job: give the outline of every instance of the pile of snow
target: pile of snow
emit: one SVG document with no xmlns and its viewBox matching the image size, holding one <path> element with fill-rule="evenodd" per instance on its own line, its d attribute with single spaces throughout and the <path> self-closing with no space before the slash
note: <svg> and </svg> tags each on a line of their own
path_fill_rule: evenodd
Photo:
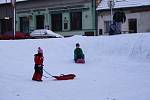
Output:
<svg viewBox="0 0 150 100">
<path fill-rule="evenodd" d="M 73 39 L 79 40 L 79 39 L 83 40 L 82 43 L 82 47 L 84 47 L 87 54 L 87 56 L 92 56 L 94 52 L 95 53 L 100 56 L 118 56 L 125 57 L 133 59 L 146 61 L 150 61 L 150 45 L 148 44 L 150 41 L 150 34 L 148 33 L 140 33 L 136 34 L 127 34 L 111 36 L 107 36 L 93 37 L 89 37 L 85 38 L 84 36 L 84 41 L 82 36 L 74 36 Z"/>
<path fill-rule="evenodd" d="M 148 61 L 149 63 L 150 59 L 150 44 L 149 46 L 150 38 L 149 33 L 145 34 L 138 34 L 140 35 L 136 37 L 138 38 L 136 39 L 131 47 L 130 52 L 130 57 L 133 58 L 137 58 L 139 60 Z"/>
<path fill-rule="evenodd" d="M 30 40 L 4 40 L 0 41 L 0 52 L 1 60 L 0 67 L 1 65 L 0 76 L 0 100 L 34 100 L 32 99 L 41 100 L 99 100 L 150 100 L 149 92 L 150 94 L 150 63 L 147 61 L 150 61 L 150 33 L 128 34 L 112 36 L 97 36 L 93 37 L 79 36 L 75 36 L 67 38 L 57 38 Z M 48 74 L 44 73 L 48 78 L 43 77 L 43 82 L 36 82 L 31 80 L 34 72 L 34 60 L 33 62 L 34 54 L 36 53 L 39 46 L 44 49 L 44 69 L 50 73 L 50 74 L 55 75 L 74 73 L 77 77 L 73 80 L 63 81 L 57 81 L 52 78 Z M 75 64 L 73 61 L 73 51 L 77 42 L 79 42 L 85 54 L 86 62 L 85 64 Z"/>
</svg>

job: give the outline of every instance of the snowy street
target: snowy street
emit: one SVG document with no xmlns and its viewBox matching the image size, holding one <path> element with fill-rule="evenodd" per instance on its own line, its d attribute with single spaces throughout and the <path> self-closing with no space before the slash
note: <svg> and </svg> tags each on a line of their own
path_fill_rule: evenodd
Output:
<svg viewBox="0 0 150 100">
<path fill-rule="evenodd" d="M 76 35 L 76 36 L 65 38 L 58 38 L 26 40 L 0 40 L 0 53 L 1 59 L 0 68 L 1 66 L 0 75 L 0 100 L 150 100 L 150 44 L 150 33 L 139 33 L 137 34 L 127 34 L 111 36 L 95 36 L 91 37 L 81 36 Z M 76 78 L 73 80 L 57 81 L 52 77 L 45 73 L 44 74 L 47 78 L 43 77 L 43 81 L 41 82 L 32 81 L 32 76 L 34 72 L 34 54 L 37 53 L 37 48 L 39 47 L 43 48 L 44 52 L 44 69 L 53 75 L 68 74 L 72 73 L 76 75 Z M 75 64 L 73 60 L 73 53 L 76 43 L 80 43 L 84 53 L 86 62 L 85 64 Z"/>
</svg>

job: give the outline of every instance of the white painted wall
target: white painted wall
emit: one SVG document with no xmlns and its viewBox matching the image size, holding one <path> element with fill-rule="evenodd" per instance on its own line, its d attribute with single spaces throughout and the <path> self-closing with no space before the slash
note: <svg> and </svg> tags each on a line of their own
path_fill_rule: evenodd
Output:
<svg viewBox="0 0 150 100">
<path fill-rule="evenodd" d="M 148 12 L 141 12 L 139 16 L 140 19 L 138 24 L 139 26 L 138 31 L 141 32 L 150 32 L 150 11 Z"/>
<path fill-rule="evenodd" d="M 137 19 L 137 32 L 150 32 L 150 21 L 149 23 L 150 19 L 150 11 L 143 12 L 131 13 L 128 11 L 124 12 L 126 13 L 126 22 L 122 24 L 122 31 L 129 31 L 128 26 L 128 19 L 133 19 L 133 18 Z M 103 30 L 103 35 L 108 35 L 108 33 L 104 33 L 104 21 L 109 21 L 110 19 L 110 13 L 108 12 L 102 12 L 104 13 L 100 13 L 98 16 L 98 33 L 100 28 L 101 29 Z"/>
</svg>

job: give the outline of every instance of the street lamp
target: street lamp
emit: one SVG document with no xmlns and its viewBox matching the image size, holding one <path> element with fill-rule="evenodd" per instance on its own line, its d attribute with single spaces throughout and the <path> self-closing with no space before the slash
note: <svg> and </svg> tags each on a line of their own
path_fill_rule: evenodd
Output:
<svg viewBox="0 0 150 100">
<path fill-rule="evenodd" d="M 108 0 L 107 4 L 108 4 L 109 9 L 110 7 L 110 13 L 111 19 L 110 17 L 111 21 L 111 25 L 113 22 L 113 9 L 115 5 L 115 4 L 114 0 Z"/>
</svg>

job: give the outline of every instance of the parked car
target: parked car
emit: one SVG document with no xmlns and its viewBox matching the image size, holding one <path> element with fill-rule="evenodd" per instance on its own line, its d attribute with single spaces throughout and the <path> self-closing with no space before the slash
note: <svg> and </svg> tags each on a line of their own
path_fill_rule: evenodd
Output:
<svg viewBox="0 0 150 100">
<path fill-rule="evenodd" d="M 63 36 L 59 34 L 53 32 L 53 31 L 45 29 L 41 29 L 37 30 L 34 30 L 30 35 L 31 38 L 63 38 Z"/>
<path fill-rule="evenodd" d="M 5 40 L 7 40 L 14 39 L 14 33 L 12 32 L 7 32 L 3 34 L 1 34 L 0 39 Z M 29 34 L 21 32 L 16 32 L 15 35 L 15 39 L 25 39 L 29 38 L 31 36 Z"/>
</svg>

